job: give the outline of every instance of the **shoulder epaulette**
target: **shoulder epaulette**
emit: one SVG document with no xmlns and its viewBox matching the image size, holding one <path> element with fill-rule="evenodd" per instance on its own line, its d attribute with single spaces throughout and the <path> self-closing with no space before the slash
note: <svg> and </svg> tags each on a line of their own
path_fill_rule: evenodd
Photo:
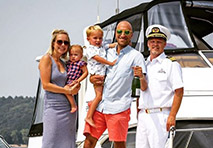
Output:
<svg viewBox="0 0 213 148">
<path fill-rule="evenodd" d="M 166 57 L 171 60 L 173 62 L 178 61 L 174 58 L 176 57 L 168 56 Z"/>
</svg>

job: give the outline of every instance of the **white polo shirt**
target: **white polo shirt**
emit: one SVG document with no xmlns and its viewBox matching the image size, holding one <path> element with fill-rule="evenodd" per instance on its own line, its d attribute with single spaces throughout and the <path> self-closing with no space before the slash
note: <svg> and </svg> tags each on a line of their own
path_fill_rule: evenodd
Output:
<svg viewBox="0 0 213 148">
<path fill-rule="evenodd" d="M 141 93 L 139 101 L 139 109 L 153 108 L 164 107 L 171 107 L 173 102 L 174 94 L 175 90 L 183 87 L 183 83 L 182 72 L 181 67 L 178 62 L 174 62 L 167 58 L 166 57 L 165 52 L 160 55 L 151 61 L 149 56 L 146 62 L 147 72 L 146 78 L 147 78 L 148 87 L 146 91 L 141 91 Z"/>
</svg>

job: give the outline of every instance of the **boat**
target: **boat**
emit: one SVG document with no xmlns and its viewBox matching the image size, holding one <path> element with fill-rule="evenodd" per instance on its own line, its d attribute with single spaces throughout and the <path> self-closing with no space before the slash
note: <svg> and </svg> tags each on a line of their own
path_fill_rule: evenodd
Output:
<svg viewBox="0 0 213 148">
<path fill-rule="evenodd" d="M 131 41 L 134 48 L 142 53 L 146 59 L 149 55 L 149 50 L 147 46 L 147 41 L 145 37 L 145 31 L 148 26 L 154 24 L 159 24 L 168 28 L 171 32 L 171 38 L 166 45 L 165 52 L 168 57 L 176 60 L 181 65 L 183 73 L 184 89 L 184 94 L 181 106 L 177 115 L 176 133 L 174 138 L 173 145 L 174 148 L 184 147 L 185 148 L 210 148 L 213 144 L 213 110 L 212 106 L 213 102 L 213 22 L 213 0 L 152 0 L 154 1 L 144 3 L 132 8 L 123 11 L 98 24 L 104 29 L 104 43 L 110 43 L 115 42 L 115 30 L 116 26 L 120 21 L 125 20 L 129 21 L 132 24 L 134 33 Z M 28 148 L 41 148 L 42 130 L 43 99 L 44 93 L 39 79 L 36 98 L 36 102 L 29 135 L 29 141 Z M 84 120 L 88 107 L 86 103 L 94 98 L 93 88 L 88 79 L 86 79 L 81 85 L 81 89 L 79 92 L 79 100 L 78 104 L 79 108 L 79 117 L 77 137 L 77 144 L 79 148 L 83 147 L 84 138 L 83 134 Z M 127 148 L 135 148 L 135 136 L 137 124 L 136 113 L 136 100 L 133 100 L 131 108 L 131 119 L 129 123 L 129 129 L 127 139 Z M 113 143 L 109 141 L 107 132 L 106 131 L 98 141 L 96 148 L 105 148 L 112 147 Z"/>
<path fill-rule="evenodd" d="M 2 135 L 0 135 L 0 148 L 11 148 Z"/>
</svg>

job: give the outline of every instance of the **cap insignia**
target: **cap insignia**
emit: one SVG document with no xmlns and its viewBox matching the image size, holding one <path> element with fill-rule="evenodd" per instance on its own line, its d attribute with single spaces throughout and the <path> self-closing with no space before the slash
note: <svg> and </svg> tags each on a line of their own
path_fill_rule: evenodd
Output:
<svg viewBox="0 0 213 148">
<path fill-rule="evenodd" d="M 160 29 L 157 27 L 153 27 L 152 30 L 153 34 L 155 32 L 156 33 L 160 32 Z"/>
</svg>

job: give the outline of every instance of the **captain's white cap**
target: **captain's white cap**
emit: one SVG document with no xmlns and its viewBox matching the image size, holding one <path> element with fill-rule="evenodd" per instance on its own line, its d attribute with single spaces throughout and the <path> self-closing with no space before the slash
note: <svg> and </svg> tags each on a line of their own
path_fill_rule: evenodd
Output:
<svg viewBox="0 0 213 148">
<path fill-rule="evenodd" d="M 150 26 L 149 26 L 146 31 L 146 35 L 147 39 L 152 38 L 163 38 L 167 40 L 169 40 L 170 36 L 171 36 L 170 33 L 169 29 L 161 25 L 155 24 Z"/>
</svg>

